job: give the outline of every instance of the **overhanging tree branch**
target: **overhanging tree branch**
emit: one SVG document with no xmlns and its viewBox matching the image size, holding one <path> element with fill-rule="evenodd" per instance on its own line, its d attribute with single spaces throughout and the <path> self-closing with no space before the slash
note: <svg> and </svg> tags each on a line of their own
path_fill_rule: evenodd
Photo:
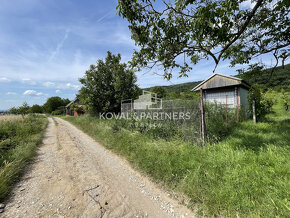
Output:
<svg viewBox="0 0 290 218">
<path fill-rule="evenodd" d="M 247 18 L 247 19 L 240 29 L 239 30 L 234 38 L 221 50 L 218 57 L 217 58 L 216 65 L 213 72 L 215 72 L 215 70 L 222 56 L 227 49 L 235 42 L 236 42 L 245 31 L 247 27 L 250 23 L 250 22 L 254 16 L 258 8 L 262 5 L 263 1 L 264 0 L 258 0 L 256 4 Z"/>
<path fill-rule="evenodd" d="M 162 64 L 165 72 L 174 68 L 180 68 L 180 74 L 187 72 L 192 68 L 186 63 L 182 65 L 178 58 L 179 54 L 186 54 L 193 65 L 204 58 L 213 58 L 215 65 L 214 72 L 222 59 L 230 59 L 232 65 L 249 63 L 251 59 L 257 56 L 287 47 L 290 44 L 289 39 L 289 6 L 287 6 L 286 1 L 282 1 L 272 4 L 272 0 L 256 0 L 255 6 L 251 9 L 240 7 L 241 1 L 220 0 L 208 1 L 195 1 L 173 0 L 162 0 L 164 7 L 160 9 L 156 7 L 153 0 L 118 0 L 119 4 L 119 14 L 128 19 L 132 37 L 140 48 L 139 52 L 135 52 L 133 57 L 135 66 L 141 68 L 151 61 L 155 61 Z"/>
</svg>

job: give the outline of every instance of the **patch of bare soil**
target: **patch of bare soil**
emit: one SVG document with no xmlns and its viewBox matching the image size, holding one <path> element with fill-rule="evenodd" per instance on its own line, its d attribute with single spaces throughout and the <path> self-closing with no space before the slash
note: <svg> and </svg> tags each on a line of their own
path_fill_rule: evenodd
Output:
<svg viewBox="0 0 290 218">
<path fill-rule="evenodd" d="M 66 121 L 58 118 L 49 118 L 49 124 L 44 137 L 43 144 L 40 148 L 36 160 L 30 167 L 31 168 L 14 190 L 11 197 L 8 201 L 4 212 L 0 216 L 5 217 L 106 217 L 193 217 L 192 213 L 184 206 L 178 204 L 178 202 L 170 198 L 167 193 L 157 187 L 147 179 L 131 168 L 129 164 L 121 158 L 106 149 L 87 135 Z"/>
</svg>

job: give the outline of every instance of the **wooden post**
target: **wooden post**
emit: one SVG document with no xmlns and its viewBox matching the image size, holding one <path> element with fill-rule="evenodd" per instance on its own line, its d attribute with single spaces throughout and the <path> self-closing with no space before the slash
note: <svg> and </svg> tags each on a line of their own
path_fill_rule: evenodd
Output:
<svg viewBox="0 0 290 218">
<path fill-rule="evenodd" d="M 237 121 L 239 121 L 239 117 L 240 103 L 240 88 L 235 87 L 237 88 L 235 88 L 236 91 L 236 95 L 237 99 L 236 103 L 237 105 L 236 109 L 237 115 Z"/>
<path fill-rule="evenodd" d="M 204 110 L 203 97 L 204 99 L 203 95 L 203 91 L 204 90 L 200 89 L 201 102 L 201 106 L 200 108 L 201 112 L 201 116 L 202 130 L 202 136 L 203 144 L 205 143 L 206 135 L 207 134 L 206 129 L 205 114 Z"/>
<path fill-rule="evenodd" d="M 228 121 L 228 114 L 227 103 L 227 99 L 228 95 L 226 95 L 226 124 Z"/>
<path fill-rule="evenodd" d="M 255 125 L 256 123 L 256 111 L 255 104 L 255 100 L 253 100 L 252 103 L 253 117 L 253 121 Z"/>
</svg>

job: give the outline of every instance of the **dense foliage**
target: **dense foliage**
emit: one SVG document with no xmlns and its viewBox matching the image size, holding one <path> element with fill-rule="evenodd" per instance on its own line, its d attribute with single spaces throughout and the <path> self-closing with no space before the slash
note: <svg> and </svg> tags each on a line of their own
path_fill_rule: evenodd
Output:
<svg viewBox="0 0 290 218">
<path fill-rule="evenodd" d="M 146 67 L 163 66 L 164 70 L 164 76 L 169 79 L 172 77 L 171 70 L 174 68 L 180 68 L 181 77 L 191 70 L 191 66 L 199 62 L 200 59 L 205 59 L 212 58 L 217 66 L 221 60 L 230 59 L 232 65 L 248 63 L 254 57 L 268 53 L 273 53 L 275 58 L 284 60 L 289 54 L 289 31 L 290 33 L 289 8 L 290 4 L 288 0 L 281 0 L 277 1 L 269 0 L 257 0 L 251 1 L 254 7 L 247 7 L 242 5 L 246 0 L 235 1 L 229 0 L 178 0 L 170 1 L 140 0 L 133 1 L 129 0 L 118 0 L 118 14 L 129 21 L 129 26 L 132 38 L 140 49 L 135 51 L 132 60 L 132 66 L 139 68 Z M 179 61 L 182 57 L 183 61 Z"/>
<path fill-rule="evenodd" d="M 106 59 L 104 60 L 99 59 L 97 62 L 97 65 L 91 65 L 89 70 L 86 71 L 85 76 L 79 79 L 83 86 L 79 93 L 80 100 L 88 107 L 89 112 L 93 113 L 104 112 L 116 112 L 120 111 L 121 105 L 121 101 L 127 99 L 133 99 L 137 97 L 140 92 L 140 90 L 136 84 L 137 79 L 133 71 L 129 69 L 125 63 L 121 63 L 121 55 L 119 54 L 115 55 L 108 51 Z"/>
<path fill-rule="evenodd" d="M 255 109 L 257 118 L 261 118 L 265 116 L 268 113 L 272 112 L 272 107 L 277 101 L 279 95 L 278 92 L 275 91 L 271 89 L 263 89 L 263 86 L 256 84 L 257 85 L 252 85 L 251 90 L 250 88 L 248 97 L 249 107 L 249 111 L 247 111 L 251 114 L 253 113 L 252 109 L 253 105 L 253 100 L 255 103 Z"/>
<path fill-rule="evenodd" d="M 250 65 L 248 69 L 240 71 L 238 77 L 239 77 L 245 80 L 251 84 L 256 84 L 265 85 L 266 87 L 273 88 L 275 87 L 276 90 L 279 90 L 284 87 L 290 86 L 290 73 L 289 75 L 290 68 L 290 64 L 285 65 L 284 67 L 282 66 L 276 67 L 271 75 L 273 68 L 264 69 L 263 64 L 262 66 L 258 64 L 253 64 L 255 65 Z"/>
<path fill-rule="evenodd" d="M 150 92 L 156 93 L 158 98 L 164 98 L 168 95 L 167 91 L 164 87 L 160 86 L 157 86 L 150 88 Z"/>
<path fill-rule="evenodd" d="M 64 106 L 65 106 L 71 101 L 68 99 L 63 99 L 57 96 L 53 96 L 53 97 L 48 98 L 46 102 L 43 106 L 44 111 L 47 113 L 52 113 L 52 112 L 57 110 L 60 111 L 64 112 Z"/>
<path fill-rule="evenodd" d="M 282 90 L 282 99 L 283 105 L 286 111 L 289 111 L 290 109 L 290 91 L 286 92 L 288 91 Z"/>
<path fill-rule="evenodd" d="M 71 101 L 68 99 L 63 99 L 57 96 L 52 97 L 48 98 L 45 104 L 41 106 L 41 105 L 36 104 L 30 107 L 25 101 L 20 107 L 13 107 L 9 109 L 9 113 L 14 114 L 20 114 L 24 116 L 25 115 L 31 113 L 44 113 L 42 112 L 49 113 L 55 115 L 60 115 L 65 114 L 65 106 Z"/>
<path fill-rule="evenodd" d="M 34 104 L 34 105 L 30 107 L 29 112 L 32 113 L 43 113 L 43 107 L 37 104 Z"/>
</svg>

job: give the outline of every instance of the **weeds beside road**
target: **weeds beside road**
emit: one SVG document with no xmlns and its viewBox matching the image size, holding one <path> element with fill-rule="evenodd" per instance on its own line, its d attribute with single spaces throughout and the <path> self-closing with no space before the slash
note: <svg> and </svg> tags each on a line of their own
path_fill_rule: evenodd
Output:
<svg viewBox="0 0 290 218">
<path fill-rule="evenodd" d="M 4 119 L 0 120 L 0 201 L 2 201 L 10 192 L 14 184 L 18 179 L 28 162 L 33 158 L 36 153 L 37 146 L 41 141 L 44 130 L 47 124 L 47 118 L 43 116 L 36 116 L 30 115 L 22 119 L 18 117 L 17 118 L 6 116 L 4 121 Z"/>
<path fill-rule="evenodd" d="M 183 193 L 190 197 L 190 207 L 198 206 L 198 215 L 247 216 L 273 217 L 277 216 L 286 217 L 290 215 L 289 193 L 290 187 L 290 148 L 290 138 L 289 134 L 290 126 L 289 112 L 284 111 L 281 104 L 274 106 L 274 113 L 267 115 L 264 121 L 255 125 L 250 121 L 241 122 L 226 139 L 218 143 L 200 147 L 179 139 L 172 138 L 171 140 L 155 139 L 151 136 L 142 134 L 136 131 L 132 131 L 122 128 L 116 128 L 115 120 L 101 120 L 97 118 L 88 116 L 64 118 L 74 124 L 108 148 L 125 157 L 137 168 L 149 175 L 157 181 Z"/>
</svg>

